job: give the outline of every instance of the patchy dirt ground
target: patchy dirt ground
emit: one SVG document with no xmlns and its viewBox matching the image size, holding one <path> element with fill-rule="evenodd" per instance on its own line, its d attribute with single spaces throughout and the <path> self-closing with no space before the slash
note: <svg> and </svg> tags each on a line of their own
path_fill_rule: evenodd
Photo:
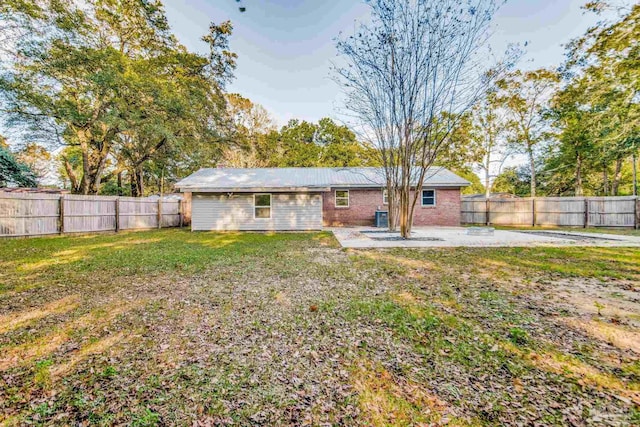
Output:
<svg viewBox="0 0 640 427">
<path fill-rule="evenodd" d="M 111 235 L 4 241 L 0 249 L 0 424 L 85 425 L 559 425 L 636 425 L 640 423 L 640 288 L 640 251 L 633 249 L 578 248 L 393 250 L 340 250 L 328 234 L 216 234 L 165 230 Z"/>
</svg>

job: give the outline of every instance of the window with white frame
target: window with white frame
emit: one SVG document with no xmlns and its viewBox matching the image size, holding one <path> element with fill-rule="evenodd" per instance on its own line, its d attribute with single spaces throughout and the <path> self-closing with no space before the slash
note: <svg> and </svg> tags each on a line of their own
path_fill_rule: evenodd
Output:
<svg viewBox="0 0 640 427">
<path fill-rule="evenodd" d="M 254 194 L 254 218 L 259 219 L 267 219 L 271 218 L 271 194 Z"/>
<path fill-rule="evenodd" d="M 427 190 L 422 190 L 422 206 L 435 206 L 436 204 L 436 194 L 435 190 L 431 189 L 425 189 Z"/>
<path fill-rule="evenodd" d="M 335 193 L 335 207 L 349 207 L 349 190 L 336 190 Z"/>
<path fill-rule="evenodd" d="M 382 197 L 383 203 L 384 205 L 388 205 L 388 188 L 387 190 L 386 188 L 382 190 Z"/>
</svg>

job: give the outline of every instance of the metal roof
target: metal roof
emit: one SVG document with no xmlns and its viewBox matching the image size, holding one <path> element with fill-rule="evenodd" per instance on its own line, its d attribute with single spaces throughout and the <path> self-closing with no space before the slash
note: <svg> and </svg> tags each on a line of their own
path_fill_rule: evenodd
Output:
<svg viewBox="0 0 640 427">
<path fill-rule="evenodd" d="M 265 191 L 269 190 L 286 191 L 327 191 L 331 188 L 337 187 L 348 188 L 378 188 L 385 185 L 384 172 L 382 168 L 369 167 L 305 168 L 211 168 L 201 169 L 180 181 L 175 185 L 182 191 Z M 456 187 L 467 186 L 471 184 L 447 169 L 440 167 L 432 167 L 427 171 L 424 186 Z"/>
</svg>

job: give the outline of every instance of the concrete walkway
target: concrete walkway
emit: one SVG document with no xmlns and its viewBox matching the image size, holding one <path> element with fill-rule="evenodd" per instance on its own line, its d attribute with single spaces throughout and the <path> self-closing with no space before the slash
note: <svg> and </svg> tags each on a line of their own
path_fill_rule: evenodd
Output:
<svg viewBox="0 0 640 427">
<path fill-rule="evenodd" d="M 640 247 L 640 236 L 633 236 L 609 234 L 591 233 L 577 231 L 539 230 L 524 230 L 520 231 L 504 230 L 495 230 L 493 235 L 483 236 L 467 234 L 469 228 L 459 227 L 415 227 L 410 240 L 402 240 L 398 233 L 390 233 L 386 230 L 369 227 L 354 227 L 352 228 L 329 228 L 343 247 L 348 248 L 394 248 L 398 247 L 417 248 L 440 247 L 518 247 L 541 246 L 557 246 Z"/>
</svg>

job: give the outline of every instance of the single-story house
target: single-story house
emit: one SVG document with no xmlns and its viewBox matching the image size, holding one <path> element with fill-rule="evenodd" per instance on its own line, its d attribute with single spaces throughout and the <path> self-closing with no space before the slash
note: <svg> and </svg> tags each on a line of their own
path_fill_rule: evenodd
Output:
<svg viewBox="0 0 640 427">
<path fill-rule="evenodd" d="M 387 211 L 387 197 L 383 170 L 379 168 L 351 167 L 336 168 L 214 168 L 202 169 L 177 183 L 176 187 L 183 193 L 191 193 L 191 230 L 318 230 L 325 226 L 373 225 L 375 211 Z M 445 168 L 431 167 L 427 174 L 414 216 L 414 225 L 456 226 L 460 224 L 460 188 L 471 184 Z"/>
</svg>

